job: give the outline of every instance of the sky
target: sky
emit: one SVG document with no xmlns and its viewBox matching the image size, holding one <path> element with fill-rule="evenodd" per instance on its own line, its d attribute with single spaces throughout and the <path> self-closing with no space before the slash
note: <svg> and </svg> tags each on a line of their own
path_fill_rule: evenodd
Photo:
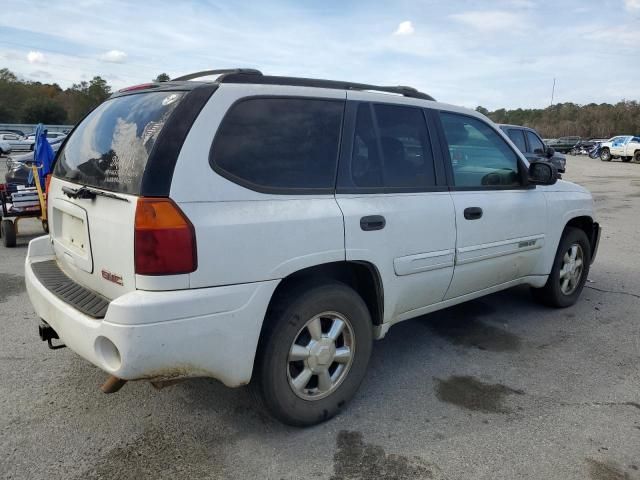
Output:
<svg viewBox="0 0 640 480">
<path fill-rule="evenodd" d="M 0 68 L 8 68 L 23 79 L 58 84 L 64 88 L 99 74 L 115 89 L 150 81 L 163 71 L 173 76 L 214 68 L 253 67 L 266 74 L 335 79 L 383 85 L 410 85 L 430 94 L 440 101 L 475 108 L 537 108 L 549 106 L 554 78 L 556 82 L 554 101 L 580 104 L 640 100 L 640 0 L 447 0 L 381 1 L 319 0 L 225 1 L 149 0 L 145 1 L 103 0 L 4 0 L 0 22 Z"/>
</svg>

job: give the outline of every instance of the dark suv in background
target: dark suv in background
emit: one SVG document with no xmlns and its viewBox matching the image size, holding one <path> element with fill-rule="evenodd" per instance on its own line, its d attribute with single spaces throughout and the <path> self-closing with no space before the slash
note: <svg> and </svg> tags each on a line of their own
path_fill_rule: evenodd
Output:
<svg viewBox="0 0 640 480">
<path fill-rule="evenodd" d="M 528 127 L 504 124 L 499 124 L 499 128 L 505 132 L 509 138 L 524 155 L 529 162 L 538 161 L 548 161 L 552 163 L 560 173 L 564 173 L 566 165 L 566 157 L 562 154 L 555 151 L 554 148 L 547 146 L 535 130 Z"/>
</svg>

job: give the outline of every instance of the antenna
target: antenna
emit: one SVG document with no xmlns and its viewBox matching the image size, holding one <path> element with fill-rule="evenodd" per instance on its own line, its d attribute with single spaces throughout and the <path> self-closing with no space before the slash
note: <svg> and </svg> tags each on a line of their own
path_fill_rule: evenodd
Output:
<svg viewBox="0 0 640 480">
<path fill-rule="evenodd" d="M 554 76 L 553 81 L 553 83 L 551 97 L 551 101 L 550 106 L 554 105 L 553 104 L 554 98 L 555 86 L 556 82 L 556 78 Z"/>
</svg>

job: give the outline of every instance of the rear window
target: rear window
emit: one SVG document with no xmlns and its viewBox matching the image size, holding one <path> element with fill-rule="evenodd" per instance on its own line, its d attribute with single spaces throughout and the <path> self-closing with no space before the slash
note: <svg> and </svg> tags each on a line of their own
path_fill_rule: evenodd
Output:
<svg viewBox="0 0 640 480">
<path fill-rule="evenodd" d="M 338 152 L 344 102 L 331 100 L 294 98 L 253 98 L 235 104 L 226 115 L 219 129 L 211 151 L 210 163 L 220 174 L 237 183 L 251 189 L 273 193 L 309 193 L 334 189 Z"/>
<path fill-rule="evenodd" d="M 77 183 L 122 193 L 139 194 L 143 174 L 151 151 L 164 125 L 184 95 L 184 92 L 153 92 L 125 96 L 107 100 L 88 115 L 70 136 L 56 163 L 54 171 L 55 176 Z"/>
</svg>

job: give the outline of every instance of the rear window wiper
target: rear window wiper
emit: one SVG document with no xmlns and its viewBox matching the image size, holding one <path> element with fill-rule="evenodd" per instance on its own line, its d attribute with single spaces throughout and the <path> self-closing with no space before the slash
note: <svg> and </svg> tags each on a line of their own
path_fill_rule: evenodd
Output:
<svg viewBox="0 0 640 480">
<path fill-rule="evenodd" d="M 70 198 L 77 199 L 87 199 L 94 200 L 98 195 L 104 197 L 111 198 L 123 201 L 130 202 L 127 198 L 116 195 L 112 193 L 106 192 L 100 190 L 92 189 L 86 186 L 81 187 L 76 189 L 65 186 L 62 186 L 62 192 Z"/>
</svg>

